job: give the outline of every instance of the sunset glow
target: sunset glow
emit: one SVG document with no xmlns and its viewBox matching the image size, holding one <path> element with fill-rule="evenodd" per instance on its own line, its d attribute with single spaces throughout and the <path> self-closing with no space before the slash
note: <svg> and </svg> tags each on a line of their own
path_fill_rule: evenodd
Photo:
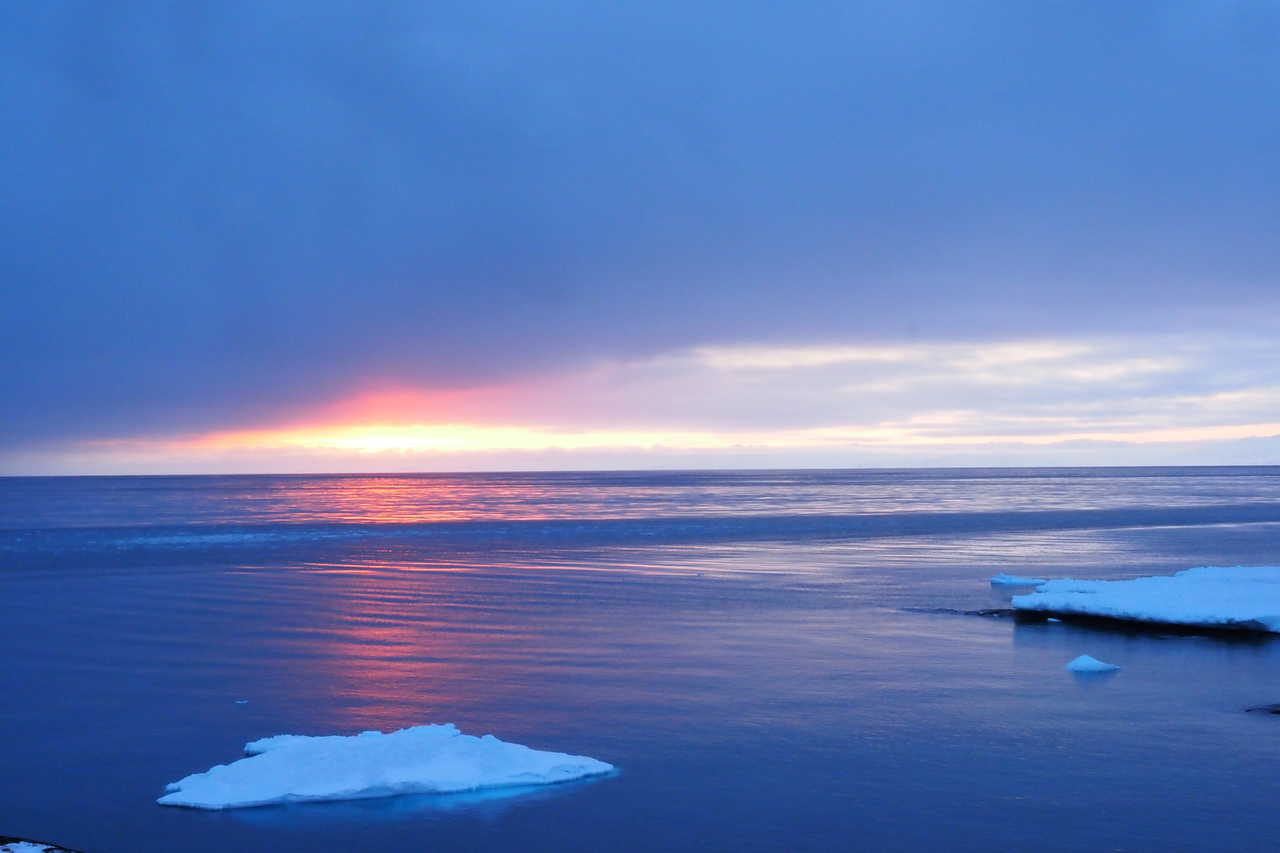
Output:
<svg viewBox="0 0 1280 853">
<path fill-rule="evenodd" d="M 1125 341 L 1044 339 L 997 343 L 905 343 L 881 346 L 828 345 L 692 348 L 632 359 L 598 360 L 576 369 L 531 376 L 520 382 L 480 383 L 461 389 L 385 382 L 307 401 L 277 419 L 239 428 L 98 438 L 10 457 L 13 468 L 38 470 L 142 471 L 295 470 L 458 470 L 622 467 L 897 466 L 926 459 L 933 464 L 1008 464 L 1103 463 L 1139 448 L 1153 464 L 1192 460 L 1223 463 L 1280 443 L 1280 390 L 1268 366 L 1280 359 L 1280 344 L 1246 336 L 1207 347 L 1200 340 L 1156 337 Z"/>
<path fill-rule="evenodd" d="M 528 427 L 502 427 L 457 424 L 336 426 L 223 433 L 197 439 L 181 446 L 194 450 L 269 450 L 274 448 L 345 451 L 363 454 L 561 450 L 654 448 L 711 449 L 737 447 L 784 448 L 931 446 L 939 447 L 1002 444 L 1050 445 L 1065 442 L 1096 441 L 1131 443 L 1208 441 L 1280 435 L 1280 422 L 1217 426 L 1119 430 L 1113 429 L 998 433 L 960 432 L 938 435 L 935 428 L 949 419 L 925 417 L 911 423 L 818 428 L 767 432 L 650 432 L 621 430 L 568 432 Z"/>
</svg>

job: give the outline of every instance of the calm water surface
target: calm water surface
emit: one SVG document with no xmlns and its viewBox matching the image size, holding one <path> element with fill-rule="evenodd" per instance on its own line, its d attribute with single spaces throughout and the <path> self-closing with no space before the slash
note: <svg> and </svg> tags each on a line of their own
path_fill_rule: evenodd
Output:
<svg viewBox="0 0 1280 853">
<path fill-rule="evenodd" d="M 0 479 L 0 576 L 5 602 L 0 698 L 5 773 L 0 778 L 0 832 L 53 840 L 89 851 L 674 850 L 1269 850 L 1280 831 L 1280 718 L 1242 713 L 1246 706 L 1280 701 L 1280 645 L 1266 640 L 1165 636 L 957 615 L 1007 600 L 986 582 L 994 572 L 1121 578 L 1204 565 L 1280 565 L 1280 468 L 1147 468 L 472 475 Z M 237 758 L 245 741 L 283 732 L 318 734 L 386 730 L 427 722 L 454 722 L 467 732 L 601 758 L 621 768 L 615 777 L 530 791 L 201 812 L 153 805 L 168 781 Z M 1061 668 L 1081 652 L 1123 665 L 1113 677 L 1079 679 Z"/>
</svg>

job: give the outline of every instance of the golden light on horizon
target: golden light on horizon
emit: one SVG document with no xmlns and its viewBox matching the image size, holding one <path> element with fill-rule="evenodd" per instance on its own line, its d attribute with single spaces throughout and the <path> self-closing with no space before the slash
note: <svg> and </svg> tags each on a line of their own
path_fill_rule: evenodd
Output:
<svg viewBox="0 0 1280 853">
<path fill-rule="evenodd" d="M 734 431 L 593 430 L 452 423 L 438 424 L 377 424 L 314 426 L 218 433 L 183 443 L 189 449 L 222 450 L 298 449 L 366 454 L 401 453 L 446 453 L 660 448 L 678 450 L 707 450 L 741 448 L 828 448 L 846 446 L 877 447 L 966 447 L 1009 444 L 1041 446 L 1068 442 L 1091 441 L 1124 443 L 1189 442 L 1262 437 L 1280 435 L 1280 423 L 1266 423 L 1154 428 L 1077 428 L 1057 430 L 993 432 L 965 429 L 976 425 L 962 417 L 944 414 L 897 423 L 747 432 Z"/>
<path fill-rule="evenodd" d="M 442 424 L 378 424 L 321 426 L 220 433 L 196 439 L 188 445 L 194 448 L 221 449 L 294 448 L 341 451 L 371 454 L 385 452 L 453 452 L 507 450 L 563 450 L 642 447 L 665 447 L 710 449 L 744 442 L 759 446 L 787 446 L 788 442 L 780 435 L 758 434 L 740 436 L 698 431 L 574 430 L 534 427 L 446 423 Z"/>
<path fill-rule="evenodd" d="M 1280 385 L 1263 369 L 1274 349 L 1266 342 L 1246 340 L 1226 357 L 1207 358 L 1200 343 L 1154 338 L 1142 346 L 1110 340 L 1040 340 L 863 345 L 719 346 L 669 352 L 625 362 L 594 362 L 574 370 L 483 386 L 431 388 L 379 379 L 336 397 L 319 395 L 275 421 L 198 432 L 102 437 L 47 451 L 33 450 L 12 463 L 17 470 L 137 471 L 473 469 L 684 466 L 826 466 L 996 463 L 1065 464 L 1091 460 L 1112 463 L 1141 446 L 1143 460 L 1172 464 L 1230 462 L 1269 450 L 1280 437 Z M 1206 386 L 1192 394 L 1184 386 L 1184 375 Z M 1233 442 L 1257 441 L 1261 450 Z"/>
</svg>

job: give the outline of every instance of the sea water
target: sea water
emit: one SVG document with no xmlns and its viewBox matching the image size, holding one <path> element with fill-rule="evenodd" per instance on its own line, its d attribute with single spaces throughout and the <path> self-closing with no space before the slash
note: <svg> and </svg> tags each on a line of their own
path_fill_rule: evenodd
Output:
<svg viewBox="0 0 1280 853">
<path fill-rule="evenodd" d="M 1280 468 L 1143 468 L 0 479 L 0 724 L 0 831 L 103 853 L 163 851 L 602 850 L 1269 850 L 1280 831 L 1280 717 L 1244 710 L 1280 700 L 1280 639 L 1136 632 L 966 614 L 1007 605 L 1012 590 L 989 585 L 992 574 L 1125 578 L 1203 565 L 1280 565 Z M 617 775 L 550 787 L 203 812 L 155 805 L 166 783 L 242 756 L 244 743 L 276 734 L 347 734 L 439 722 L 539 748 L 592 756 L 618 766 Z M 1122 666 L 1112 675 L 1075 676 L 1063 666 L 1082 653 Z"/>
</svg>

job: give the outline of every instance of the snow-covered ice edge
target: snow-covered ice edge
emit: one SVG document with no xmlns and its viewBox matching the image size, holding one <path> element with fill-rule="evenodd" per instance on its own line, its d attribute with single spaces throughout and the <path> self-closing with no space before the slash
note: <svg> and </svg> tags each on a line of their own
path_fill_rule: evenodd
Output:
<svg viewBox="0 0 1280 853">
<path fill-rule="evenodd" d="M 1098 673 L 1113 672 L 1120 669 L 1119 666 L 1101 661 L 1087 654 L 1082 654 L 1071 661 L 1064 667 L 1069 671 L 1076 673 Z"/>
<path fill-rule="evenodd" d="M 416 726 L 389 733 L 369 731 L 353 736 L 321 736 L 281 735 L 252 742 L 244 746 L 248 757 L 189 776 L 167 786 L 168 793 L 158 799 L 159 804 L 207 809 L 221 809 L 295 802 L 359 799 L 423 793 L 452 793 L 504 787 L 553 784 L 610 773 L 615 769 L 611 764 L 588 757 L 536 750 L 487 735 L 480 737 L 462 734 L 453 724 Z"/>
<path fill-rule="evenodd" d="M 1244 630 L 1280 633 L 1280 567 L 1203 567 L 1184 570 L 1173 575 L 1109 581 L 1058 579 L 1044 581 L 1032 592 L 1012 597 L 1011 604 L 1017 611 L 1105 618 L 1126 621 L 1225 630 Z"/>
<path fill-rule="evenodd" d="M 55 844 L 30 840 L 16 837 L 0 835 L 0 853 L 79 853 L 70 848 L 66 848 Z"/>
<path fill-rule="evenodd" d="M 1018 576 L 1004 573 L 999 573 L 991 578 L 990 582 L 992 586 L 1034 586 L 1045 583 L 1047 579 Z"/>
</svg>

